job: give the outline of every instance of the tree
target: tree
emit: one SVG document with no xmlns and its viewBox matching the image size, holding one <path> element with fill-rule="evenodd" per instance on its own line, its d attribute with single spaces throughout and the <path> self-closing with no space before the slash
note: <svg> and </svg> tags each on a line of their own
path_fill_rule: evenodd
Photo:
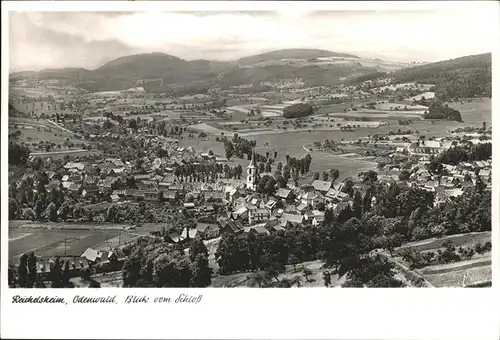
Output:
<svg viewBox="0 0 500 340">
<path fill-rule="evenodd" d="M 328 181 L 329 175 L 329 173 L 325 171 L 322 173 L 322 180 L 324 181 Z"/>
<path fill-rule="evenodd" d="M 57 220 L 57 207 L 55 203 L 51 202 L 47 207 L 44 213 L 44 218 L 47 219 L 52 222 L 56 222 Z"/>
<path fill-rule="evenodd" d="M 9 205 L 9 219 L 16 219 L 19 215 L 21 213 L 21 209 L 17 200 L 13 198 L 9 198 L 8 203 L 9 201 L 8 207 Z"/>
<path fill-rule="evenodd" d="M 247 286 L 254 287 L 264 288 L 270 284 L 270 277 L 263 271 L 258 271 L 254 273 L 253 273 L 247 277 Z"/>
<path fill-rule="evenodd" d="M 18 283 L 21 288 L 23 288 L 27 286 L 28 276 L 28 271 L 27 267 L 28 261 L 28 255 L 24 254 L 20 257 L 17 273 L 18 275 Z"/>
<path fill-rule="evenodd" d="M 371 183 L 376 182 L 378 178 L 377 174 L 378 173 L 373 170 L 368 170 L 370 171 L 365 172 L 363 178 L 363 183 Z"/>
<path fill-rule="evenodd" d="M 178 252 L 172 252 L 170 253 L 164 253 L 155 258 L 152 262 L 153 266 L 152 275 L 152 280 L 155 287 L 190 287 L 192 278 L 191 263 L 189 258 Z M 197 282 L 201 282 L 203 278 L 207 279 L 200 273 Z"/>
<path fill-rule="evenodd" d="M 307 282 L 310 282 L 309 277 L 309 276 L 313 275 L 312 271 L 308 268 L 306 268 L 308 267 L 304 268 L 302 272 L 305 277 Z"/>
<path fill-rule="evenodd" d="M 338 178 L 340 174 L 339 170 L 337 169 L 331 169 L 330 172 L 331 181 L 333 182 L 338 179 Z"/>
<path fill-rule="evenodd" d="M 106 212 L 106 222 L 118 223 L 119 221 L 119 212 L 117 207 L 113 204 L 114 205 L 109 206 Z"/>
<path fill-rule="evenodd" d="M 202 255 L 208 258 L 208 250 L 204 243 L 201 239 L 198 239 L 194 241 L 189 249 L 189 257 L 192 263 L 193 262 L 195 261 L 198 255 Z"/>
<path fill-rule="evenodd" d="M 399 180 L 404 181 L 406 181 L 410 179 L 410 174 L 408 170 L 402 170 L 400 174 L 399 175 Z"/>
<path fill-rule="evenodd" d="M 265 168 L 265 172 L 269 172 L 270 173 L 272 169 L 271 170 L 271 166 L 270 163 L 266 163 Z"/>
<path fill-rule="evenodd" d="M 361 218 L 362 212 L 363 212 L 362 199 L 361 195 L 359 191 L 356 191 L 356 192 L 353 199 L 353 207 L 352 209 L 355 217 Z"/>
<path fill-rule="evenodd" d="M 290 284 L 292 287 L 295 286 L 299 287 L 301 286 L 303 281 L 302 276 L 298 275 L 296 275 L 290 280 Z"/>
<path fill-rule="evenodd" d="M 26 147 L 23 145 L 17 143 L 11 142 L 9 142 L 8 156 L 8 160 L 9 164 L 14 165 L 22 165 L 26 164 L 27 161 L 29 156 L 30 150 Z"/>
<path fill-rule="evenodd" d="M 315 172 L 313 176 L 314 180 L 319 180 L 320 174 L 319 172 Z"/>
<path fill-rule="evenodd" d="M 195 258 L 191 266 L 192 278 L 191 276 L 190 287 L 206 287 L 210 285 L 211 281 L 212 270 L 209 266 L 208 256 L 200 252 Z"/>
<path fill-rule="evenodd" d="M 50 268 L 50 278 L 52 282 L 51 285 L 52 288 L 63 288 L 62 279 L 61 267 L 62 267 L 61 259 L 58 257 L 56 257 Z"/>
<path fill-rule="evenodd" d="M 328 271 L 324 271 L 322 274 L 323 279 L 325 287 L 329 287 L 331 284 L 331 273 Z"/>
<path fill-rule="evenodd" d="M 276 183 L 275 179 L 271 176 L 267 175 L 261 177 L 257 186 L 257 190 L 259 193 L 263 193 L 271 195 L 274 193 Z"/>
<path fill-rule="evenodd" d="M 299 257 L 294 253 L 290 253 L 288 259 L 288 263 L 292 265 L 293 265 L 294 271 L 294 272 L 298 271 L 296 269 L 296 265 L 301 262 L 300 261 Z"/>
<path fill-rule="evenodd" d="M 27 287 L 29 288 L 33 288 L 37 280 L 37 268 L 36 264 L 37 260 L 35 254 L 31 251 L 27 259 Z"/>
<path fill-rule="evenodd" d="M 233 156 L 234 152 L 234 146 L 232 142 L 231 141 L 228 141 L 224 142 L 224 144 L 226 157 L 228 160 Z"/>
</svg>

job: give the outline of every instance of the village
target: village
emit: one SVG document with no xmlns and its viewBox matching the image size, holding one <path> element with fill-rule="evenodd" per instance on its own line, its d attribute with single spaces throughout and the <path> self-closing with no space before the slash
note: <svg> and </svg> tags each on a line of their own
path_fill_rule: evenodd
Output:
<svg viewBox="0 0 500 340">
<path fill-rule="evenodd" d="M 93 156 L 52 159 L 30 156 L 26 165 L 27 172 L 18 181 L 10 183 L 10 195 L 22 195 L 17 207 L 12 207 L 11 215 L 24 221 L 16 230 L 33 232 L 42 229 L 63 231 L 82 228 L 99 235 L 100 229 L 123 229 L 119 233 L 128 235 L 115 244 L 97 236 L 95 242 L 87 247 L 75 246 L 80 253 L 62 251 L 60 244 L 68 242 L 65 238 L 45 248 L 51 256 L 38 251 L 37 273 L 46 280 L 55 256 L 67 262 L 73 276 L 88 276 L 90 272 L 98 273 L 119 271 L 126 257 L 123 248 L 137 237 L 161 238 L 165 242 L 188 249 L 194 240 L 201 240 L 210 247 L 209 258 L 211 266 L 216 270 L 215 245 L 223 236 L 253 233 L 269 235 L 298 226 L 321 226 L 348 205 L 354 206 L 354 192 L 365 194 L 366 188 L 364 184 L 370 178 L 389 186 L 393 183 L 399 183 L 433 192 L 435 199 L 434 206 L 460 196 L 467 187 L 474 187 L 479 180 L 491 189 L 491 159 L 471 162 L 460 161 L 453 165 L 436 163 L 435 156 L 453 147 L 491 143 L 486 130 L 470 134 L 457 134 L 449 141 L 430 139 L 410 143 L 404 148 L 393 145 L 387 159 L 392 160 L 374 169 L 343 180 L 338 179 L 338 170 L 333 169 L 329 172 L 311 173 L 306 162 L 272 152 L 262 156 L 254 151 L 243 156 L 238 165 L 229 166 L 227 157 L 209 152 L 198 152 L 192 147 L 180 147 L 178 141 L 161 136 L 147 135 L 148 129 L 144 128 L 131 136 L 108 133 L 94 138 L 108 139 L 119 145 L 121 139 L 134 139 L 142 150 L 162 150 L 158 158 L 158 152 L 148 152 L 134 161 L 117 158 L 100 158 Z M 19 205 L 30 206 L 30 196 L 39 196 L 46 191 L 46 202 L 36 199 L 33 209 L 21 209 Z M 314 153 L 304 152 L 304 158 L 314 163 Z M 26 255 L 11 253 L 17 248 L 13 246 L 9 249 L 11 259 Z"/>
<path fill-rule="evenodd" d="M 122 78 L 100 77 L 109 65 L 95 70 L 42 71 L 26 76 L 24 72 L 10 74 L 9 121 L 9 278 L 11 286 L 92 287 L 98 286 L 247 287 L 473 286 L 491 284 L 491 215 L 492 151 L 491 100 L 483 73 L 491 58 L 486 54 L 435 63 L 412 64 L 342 55 L 312 58 L 270 58 L 265 54 L 251 57 L 252 62 L 223 63 L 217 73 L 208 68 L 176 81 L 167 74 L 156 76 L 147 69 Z M 160 69 L 171 62 L 189 72 L 193 63 L 161 53 L 127 56 L 122 71 L 134 70 L 138 59 L 141 67 L 154 60 Z M 484 81 L 456 83 L 451 81 L 460 66 L 482 75 Z M 383 272 L 363 277 L 349 260 L 369 261 L 367 267 L 387 264 Z M 440 63 L 448 65 L 442 78 L 433 78 Z M 304 50 L 282 50 L 277 55 L 303 54 Z"/>
</svg>

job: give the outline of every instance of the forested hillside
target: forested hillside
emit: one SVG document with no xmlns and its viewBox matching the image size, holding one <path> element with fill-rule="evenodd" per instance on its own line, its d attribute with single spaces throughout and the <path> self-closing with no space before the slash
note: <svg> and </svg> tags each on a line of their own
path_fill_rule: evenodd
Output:
<svg viewBox="0 0 500 340">
<path fill-rule="evenodd" d="M 491 97 L 492 66 L 491 53 L 469 56 L 438 62 L 410 68 L 406 68 L 396 71 L 393 76 L 395 81 L 399 83 L 414 82 L 433 84 L 437 85 L 435 89 L 437 98 L 443 100 L 484 96 Z"/>
</svg>

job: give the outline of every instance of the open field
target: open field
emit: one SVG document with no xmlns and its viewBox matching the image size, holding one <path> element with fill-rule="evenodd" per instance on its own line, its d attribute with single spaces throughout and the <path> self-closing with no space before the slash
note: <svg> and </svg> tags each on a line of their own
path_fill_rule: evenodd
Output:
<svg viewBox="0 0 500 340">
<path fill-rule="evenodd" d="M 415 100 L 417 101 L 422 99 L 423 96 L 426 99 L 431 99 L 435 97 L 435 92 L 430 92 L 428 91 L 412 97 L 404 99 L 407 101 L 411 101 Z"/>
<path fill-rule="evenodd" d="M 491 98 L 477 98 L 479 99 L 474 99 L 470 102 L 462 104 L 458 103 L 448 103 L 449 106 L 456 109 L 460 111 L 462 118 L 464 122 L 467 126 L 481 126 L 484 120 L 489 127 L 492 123 L 492 103 Z"/>
<path fill-rule="evenodd" d="M 41 120 L 22 118 L 9 118 L 9 133 L 19 130 L 21 134 L 17 138 L 22 141 L 35 143 L 40 141 L 51 142 L 58 144 L 62 144 L 68 138 L 75 143 L 79 141 L 74 138 L 73 134 L 59 128 L 45 120 Z"/>
<path fill-rule="evenodd" d="M 434 250 L 442 248 L 445 241 L 449 240 L 453 241 L 454 247 L 465 246 L 473 246 L 477 242 L 483 243 L 489 241 L 491 242 L 491 232 L 478 232 L 476 233 L 471 233 L 445 236 L 441 238 L 435 238 L 419 241 L 408 243 L 404 245 L 396 250 L 397 253 L 405 249 L 412 249 L 416 251 L 423 251 Z"/>
<path fill-rule="evenodd" d="M 434 274 L 428 274 L 423 276 L 429 281 L 430 281 L 433 286 L 438 287 L 459 287 L 478 284 L 484 283 L 491 282 L 492 278 L 492 270 L 491 265 L 487 266 L 483 266 L 472 268 L 465 269 L 461 269 L 444 273 Z"/>
<path fill-rule="evenodd" d="M 475 254 L 472 259 L 445 264 L 436 264 L 415 270 L 413 271 L 421 275 L 433 285 L 437 287 L 458 287 L 470 285 L 483 284 L 491 281 L 492 277 L 491 260 L 491 252 L 480 254 Z M 443 243 L 447 240 L 452 240 L 455 247 L 472 247 L 478 242 L 483 243 L 487 241 L 491 241 L 491 232 L 480 232 L 476 233 L 472 233 L 446 236 L 441 238 L 434 238 L 426 240 L 409 243 L 395 250 L 396 256 L 404 249 L 412 249 L 419 252 L 424 251 L 435 251 L 439 249 L 443 249 Z M 397 261 L 404 262 L 401 258 L 396 257 Z"/>
<path fill-rule="evenodd" d="M 25 223 L 12 224 L 10 221 L 9 232 L 9 261 L 15 261 L 24 253 L 33 251 L 36 255 L 51 256 L 74 255 L 78 256 L 82 253 L 89 247 L 93 247 L 97 249 L 109 249 L 116 247 L 132 240 L 136 235 L 113 227 L 113 225 L 99 226 L 98 224 L 88 225 L 75 225 L 59 223 L 58 224 L 42 223 Z M 78 228 L 86 227 L 88 229 L 60 229 L 64 226 Z"/>
</svg>

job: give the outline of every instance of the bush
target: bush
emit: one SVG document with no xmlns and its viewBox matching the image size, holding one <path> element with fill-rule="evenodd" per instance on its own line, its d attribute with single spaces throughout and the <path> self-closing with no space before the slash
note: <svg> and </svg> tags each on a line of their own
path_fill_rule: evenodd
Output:
<svg viewBox="0 0 500 340">
<path fill-rule="evenodd" d="M 460 113 L 459 111 L 449 107 L 437 103 L 433 103 L 429 108 L 429 112 L 425 114 L 424 115 L 424 119 L 442 119 L 455 121 L 462 122 L 462 118 Z"/>
</svg>

